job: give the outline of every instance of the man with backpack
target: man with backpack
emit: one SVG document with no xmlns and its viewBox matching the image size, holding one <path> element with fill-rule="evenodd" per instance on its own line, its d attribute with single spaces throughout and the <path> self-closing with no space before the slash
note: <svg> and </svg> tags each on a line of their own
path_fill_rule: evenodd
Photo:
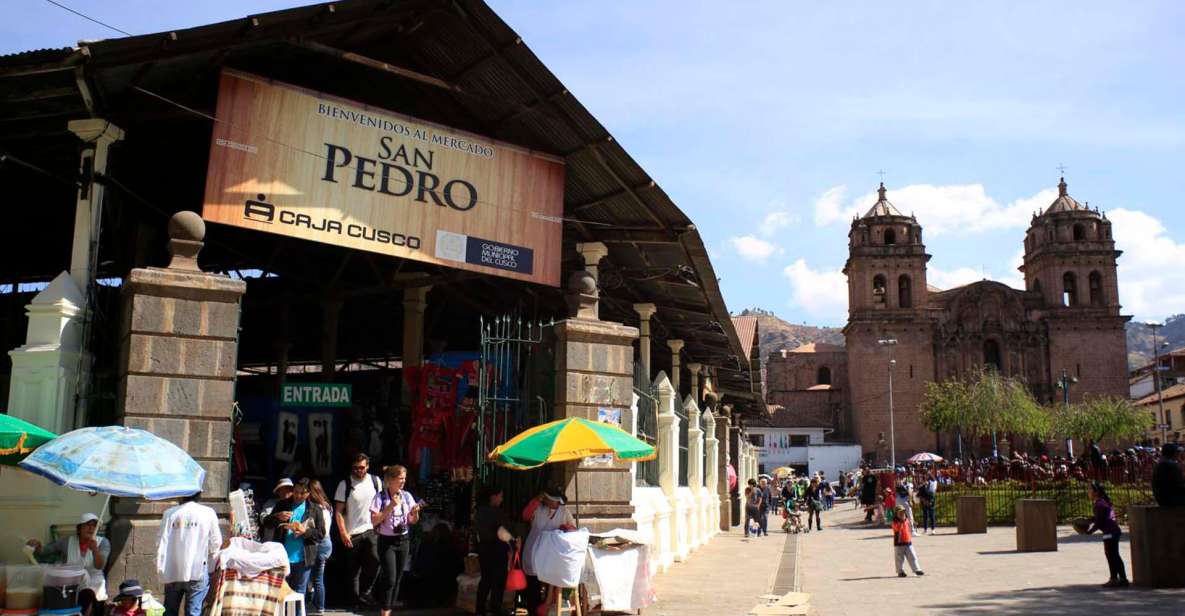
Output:
<svg viewBox="0 0 1185 616">
<path fill-rule="evenodd" d="M 335 522 L 343 545 L 348 551 L 348 573 L 355 601 L 365 607 L 373 606 L 375 602 L 371 594 L 378 572 L 378 544 L 371 518 L 371 503 L 382 488 L 378 477 L 369 473 L 369 457 L 363 453 L 358 453 L 352 463 L 350 476 L 338 483 L 335 493 Z"/>
</svg>

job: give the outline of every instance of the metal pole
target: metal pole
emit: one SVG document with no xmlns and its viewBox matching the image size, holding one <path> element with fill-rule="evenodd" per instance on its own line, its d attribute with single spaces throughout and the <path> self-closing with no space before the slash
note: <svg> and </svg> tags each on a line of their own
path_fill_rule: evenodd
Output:
<svg viewBox="0 0 1185 616">
<path fill-rule="evenodd" d="M 1060 382 L 1063 392 L 1063 403 L 1065 408 L 1068 409 L 1070 403 L 1069 399 L 1070 395 L 1069 392 L 1070 380 L 1067 371 L 1063 368 Z M 1065 441 L 1068 458 L 1072 459 L 1074 458 L 1072 437 L 1068 436 Z"/>
<path fill-rule="evenodd" d="M 891 466 L 896 469 L 896 460 L 894 415 L 893 400 L 893 369 L 895 365 L 895 360 L 890 360 L 888 370 L 889 398 L 890 437 L 891 459 Z"/>
<path fill-rule="evenodd" d="M 1161 420 L 1161 443 L 1163 444 L 1168 442 L 1167 434 L 1168 420 L 1163 402 L 1159 358 L 1159 349 L 1157 337 L 1157 331 L 1161 325 L 1158 324 L 1150 324 L 1153 331 L 1154 358 L 1153 373 L 1154 384 L 1156 390 Z"/>
</svg>

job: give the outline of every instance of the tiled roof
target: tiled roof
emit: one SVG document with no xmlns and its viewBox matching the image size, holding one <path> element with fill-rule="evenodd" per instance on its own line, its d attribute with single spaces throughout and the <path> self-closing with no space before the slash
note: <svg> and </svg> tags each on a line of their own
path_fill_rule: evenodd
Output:
<svg viewBox="0 0 1185 616">
<path fill-rule="evenodd" d="M 806 427 L 831 429 L 833 427 L 831 421 L 824 417 L 819 417 L 812 413 L 805 413 L 783 408 L 776 408 L 771 412 L 770 421 L 770 426 L 782 428 L 804 428 Z"/>
<path fill-rule="evenodd" d="M 1068 195 L 1067 186 L 1063 177 L 1058 183 L 1059 194 L 1058 198 L 1046 209 L 1045 214 L 1078 210 L 1083 209 L 1081 205 L 1074 199 Z"/>
<path fill-rule="evenodd" d="M 846 349 L 844 346 L 825 343 L 814 342 L 802 345 L 790 351 L 792 353 L 812 353 L 835 352 L 842 352 Z"/>
<path fill-rule="evenodd" d="M 1185 397 L 1185 383 L 1169 386 L 1161 392 L 1164 400 L 1174 399 L 1180 397 Z M 1157 395 L 1155 392 L 1136 401 L 1135 405 L 1149 405 L 1157 403 Z"/>
<path fill-rule="evenodd" d="M 882 183 L 878 189 L 879 199 L 864 216 L 864 218 L 888 216 L 902 216 L 901 212 L 887 200 L 886 193 L 886 189 Z"/>
<path fill-rule="evenodd" d="M 757 316 L 733 316 L 732 321 L 740 342 L 740 346 L 744 354 L 746 360 L 751 360 L 752 351 L 757 337 L 758 321 Z"/>
</svg>

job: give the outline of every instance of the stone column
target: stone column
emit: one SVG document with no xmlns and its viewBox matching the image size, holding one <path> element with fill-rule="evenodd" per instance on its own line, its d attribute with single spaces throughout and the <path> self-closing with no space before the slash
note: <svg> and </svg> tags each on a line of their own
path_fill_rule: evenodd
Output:
<svg viewBox="0 0 1185 616">
<path fill-rule="evenodd" d="M 704 411 L 701 422 L 703 428 L 705 449 L 705 486 L 710 508 L 709 513 L 709 533 L 714 534 L 719 525 L 719 498 L 718 494 L 719 480 L 719 440 L 717 436 L 717 422 L 710 408 Z"/>
<path fill-rule="evenodd" d="M 700 499 L 703 483 L 703 433 L 699 425 L 700 414 L 698 405 L 692 395 L 687 395 L 683 403 L 683 410 L 688 419 L 688 487 L 694 499 L 693 507 L 688 518 L 690 522 L 688 535 L 691 547 L 697 547 L 702 544 L 704 525 L 700 519 Z"/>
<path fill-rule="evenodd" d="M 603 411 L 619 419 L 619 425 L 628 427 L 634 424 L 631 407 L 633 395 L 633 342 L 639 336 L 636 328 L 600 320 L 596 317 L 597 289 L 589 272 L 579 271 L 570 278 L 568 299 L 572 317 L 555 325 L 556 341 L 556 418 L 581 417 L 596 421 Z M 579 514 L 580 524 L 596 532 L 616 528 L 634 528 L 632 498 L 634 485 L 629 462 L 604 462 L 597 459 L 586 460 L 558 466 L 572 511 Z"/>
<path fill-rule="evenodd" d="M 200 271 L 196 260 L 206 230 L 203 221 L 194 212 L 179 212 L 168 224 L 172 260 L 167 268 L 134 268 L 123 285 L 123 315 L 119 397 L 117 406 L 122 424 L 148 430 L 177 444 L 202 465 L 207 472 L 201 500 L 226 517 L 236 365 L 240 302 L 247 285 L 242 281 Z M 112 500 L 111 545 L 108 580 L 136 578 L 147 588 L 160 593 L 155 564 L 160 515 L 176 502 L 120 498 Z"/>
<path fill-rule="evenodd" d="M 633 309 L 637 312 L 640 318 L 640 326 L 639 351 L 640 361 L 643 367 L 643 371 L 647 379 L 651 379 L 652 375 L 650 327 L 650 318 L 656 313 L 656 306 L 652 303 L 638 303 L 633 305 Z"/>
<path fill-rule="evenodd" d="M 742 480 L 743 473 L 742 460 L 743 462 L 742 448 L 743 444 L 740 437 L 740 426 L 730 424 L 728 433 L 729 449 L 729 461 L 732 465 L 737 476 L 737 487 L 735 493 L 730 490 L 731 512 L 731 520 L 733 525 L 740 524 L 743 519 L 742 512 L 740 508 L 740 495 L 743 494 L 744 484 Z"/>
<path fill-rule="evenodd" d="M 695 400 L 698 405 L 703 399 L 700 389 L 700 372 L 702 368 L 702 363 L 688 362 L 686 366 L 690 376 L 691 391 L 690 394 Z"/>
<path fill-rule="evenodd" d="M 576 244 L 576 249 L 581 254 L 585 264 L 585 269 L 595 280 L 599 282 L 599 262 L 608 255 L 608 250 L 606 244 L 599 242 L 584 242 Z"/>
<path fill-rule="evenodd" d="M 423 360 L 424 334 L 424 316 L 426 308 L 426 297 L 432 286 L 426 285 L 407 288 L 403 292 L 403 338 L 402 361 L 404 366 L 409 367 L 421 366 Z"/>
<path fill-rule="evenodd" d="M 102 200 L 106 184 L 92 180 L 95 176 L 106 172 L 109 148 L 115 142 L 123 139 L 124 132 L 109 121 L 97 118 L 69 121 L 68 130 L 76 134 L 84 144 L 80 164 L 80 174 L 85 178 L 92 178 L 79 187 L 77 198 L 70 269 L 70 274 L 78 288 L 86 292 L 94 275 L 94 256 L 92 252 L 97 246 L 99 224 L 102 213 Z"/>
<path fill-rule="evenodd" d="M 670 339 L 667 342 L 672 354 L 671 360 L 672 364 L 671 369 L 671 383 L 676 395 L 676 399 L 681 399 L 680 375 L 681 373 L 681 360 L 680 353 L 684 345 L 684 341 L 679 339 Z"/>
<path fill-rule="evenodd" d="M 719 497 L 719 530 L 726 531 L 732 526 L 731 503 L 731 491 L 728 484 L 727 467 L 729 463 L 730 455 L 729 435 L 730 431 L 730 416 L 726 412 L 716 419 L 716 437 L 719 443 L 718 448 L 716 493 Z"/>
</svg>

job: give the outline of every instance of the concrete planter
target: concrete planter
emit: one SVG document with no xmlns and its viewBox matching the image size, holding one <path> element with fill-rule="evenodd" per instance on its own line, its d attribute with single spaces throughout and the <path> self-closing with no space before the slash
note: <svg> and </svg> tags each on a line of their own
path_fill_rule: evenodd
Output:
<svg viewBox="0 0 1185 616">
<path fill-rule="evenodd" d="M 1017 550 L 1021 552 L 1046 551 L 1057 551 L 1057 509 L 1055 501 L 1047 499 L 1018 499 L 1015 504 L 1016 508 L 1015 520 L 1016 524 Z"/>
<path fill-rule="evenodd" d="M 1152 505 L 1133 505 L 1127 510 L 1130 527 L 1132 583 L 1136 585 L 1155 588 L 1185 588 L 1185 507 L 1163 508 Z"/>
<path fill-rule="evenodd" d="M 958 534 L 987 533 L 986 497 L 982 496 L 965 495 L 958 497 L 956 513 L 957 529 Z"/>
</svg>

